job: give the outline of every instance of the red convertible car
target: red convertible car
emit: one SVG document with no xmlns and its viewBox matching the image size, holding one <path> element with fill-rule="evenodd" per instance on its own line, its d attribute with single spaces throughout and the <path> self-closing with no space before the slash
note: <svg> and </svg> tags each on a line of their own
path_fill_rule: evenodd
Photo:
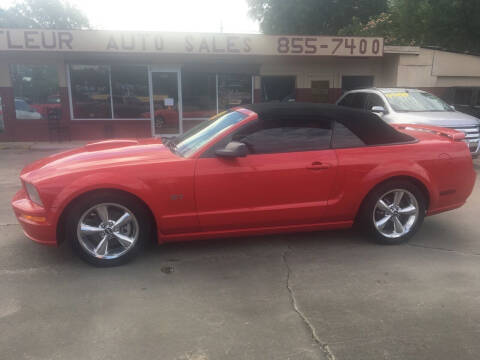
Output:
<svg viewBox="0 0 480 360">
<path fill-rule="evenodd" d="M 120 264 L 132 258 L 147 241 L 153 238 L 159 243 L 220 237 L 344 228 L 359 223 L 378 243 L 397 244 L 406 241 L 417 232 L 425 217 L 462 206 L 472 192 L 476 177 L 463 133 L 441 128 L 413 125 L 391 126 L 372 113 L 318 104 L 278 103 L 241 106 L 212 118 L 174 139 L 111 140 L 91 143 L 83 147 L 48 157 L 26 167 L 21 174 L 23 187 L 12 200 L 13 209 L 27 236 L 39 243 L 57 246 L 65 241 L 70 242 L 84 259 L 94 264 L 104 266 Z"/>
</svg>

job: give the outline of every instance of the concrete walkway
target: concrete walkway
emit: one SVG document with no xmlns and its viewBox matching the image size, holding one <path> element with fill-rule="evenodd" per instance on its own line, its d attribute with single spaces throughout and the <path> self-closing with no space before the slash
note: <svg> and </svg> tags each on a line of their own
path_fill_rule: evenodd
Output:
<svg viewBox="0 0 480 360">
<path fill-rule="evenodd" d="M 84 263 L 72 254 L 67 243 L 58 249 L 38 245 L 25 238 L 13 215 L 9 201 L 20 186 L 18 174 L 25 165 L 54 151 L 0 150 L 0 323 L 0 359 L 5 360 L 30 359 L 69 359 L 120 360 L 143 359 L 176 360 L 375 360 L 478 360 L 480 352 L 480 248 L 478 222 L 480 207 L 480 183 L 476 185 L 473 195 L 465 206 L 455 211 L 427 218 L 421 230 L 408 245 L 388 247 L 372 244 L 354 231 L 323 232 L 171 244 L 149 248 L 134 261 L 126 266 L 107 269 L 95 268 Z M 480 159 L 475 161 L 476 172 L 480 174 Z"/>
</svg>

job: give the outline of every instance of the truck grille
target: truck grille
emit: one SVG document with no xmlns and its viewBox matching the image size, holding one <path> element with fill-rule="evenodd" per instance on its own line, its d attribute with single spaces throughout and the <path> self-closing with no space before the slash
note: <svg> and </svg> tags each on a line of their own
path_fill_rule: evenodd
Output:
<svg viewBox="0 0 480 360">
<path fill-rule="evenodd" d="M 471 152 L 476 154 L 479 150 L 480 142 L 480 133 L 479 126 L 466 126 L 464 127 L 453 127 L 454 130 L 464 132 L 465 134 L 465 140 L 467 143 Z"/>
</svg>

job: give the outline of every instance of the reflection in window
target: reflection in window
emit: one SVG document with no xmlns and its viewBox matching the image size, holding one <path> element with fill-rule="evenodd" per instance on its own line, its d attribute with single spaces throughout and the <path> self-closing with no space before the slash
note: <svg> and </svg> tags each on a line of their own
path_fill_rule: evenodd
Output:
<svg viewBox="0 0 480 360">
<path fill-rule="evenodd" d="M 209 118 L 217 113 L 216 102 L 216 74 L 203 73 L 185 72 L 182 75 L 182 90 L 183 112 L 183 118 Z"/>
<path fill-rule="evenodd" d="M 252 103 L 252 76 L 243 74 L 218 74 L 218 97 L 219 111 L 222 111 L 232 107 L 238 106 L 244 104 L 248 104 Z"/>
<path fill-rule="evenodd" d="M 175 139 L 176 149 L 177 153 L 184 157 L 189 157 L 199 149 L 217 136 L 241 121 L 246 118 L 245 114 L 235 111 L 230 112 L 223 112 L 208 120 L 206 120 L 182 135 Z"/>
<path fill-rule="evenodd" d="M 265 121 L 261 124 L 259 129 L 255 129 L 248 135 L 239 140 L 246 144 L 250 151 L 255 154 L 294 152 L 322 150 L 330 148 L 331 132 L 331 126 L 329 120 L 294 118 L 280 119 Z"/>
<path fill-rule="evenodd" d="M 87 65 L 70 65 L 70 77 L 72 97 L 72 101 L 74 118 L 111 118 L 110 88 L 109 83 L 109 66 Z"/>
<path fill-rule="evenodd" d="M 48 111 L 53 108 L 60 108 L 60 102 L 58 80 L 58 73 L 55 65 L 11 65 L 11 71 L 12 81 L 14 89 L 16 118 L 19 119 L 38 119 L 47 118 Z M 52 98 L 58 99 L 53 103 L 49 100 Z"/>
<path fill-rule="evenodd" d="M 417 91 L 407 91 L 405 92 L 392 92 L 386 94 L 387 99 L 394 110 L 398 112 L 414 112 L 437 111 L 453 111 L 450 106 L 440 99 L 430 93 Z"/>
<path fill-rule="evenodd" d="M 262 100 L 265 102 L 282 102 L 286 101 L 295 100 L 295 88 L 296 76 L 262 76 L 261 80 L 262 90 Z"/>
<path fill-rule="evenodd" d="M 113 104 L 114 118 L 119 118 L 136 119 L 145 117 L 145 113 L 148 113 L 150 104 L 148 82 L 148 74 L 146 66 L 121 66 L 111 66 L 111 77 Z"/>
<path fill-rule="evenodd" d="M 178 76 L 176 72 L 152 72 L 152 85 L 154 109 L 154 128 L 155 134 L 178 134 L 180 131 L 180 125 L 178 95 Z"/>
</svg>

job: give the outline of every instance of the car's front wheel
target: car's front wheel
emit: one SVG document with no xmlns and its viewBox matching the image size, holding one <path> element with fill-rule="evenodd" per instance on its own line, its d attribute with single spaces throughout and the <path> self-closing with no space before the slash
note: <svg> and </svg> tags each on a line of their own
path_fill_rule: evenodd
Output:
<svg viewBox="0 0 480 360">
<path fill-rule="evenodd" d="M 361 210 L 361 221 L 363 226 L 374 238 L 379 243 L 392 245 L 402 243 L 407 241 L 417 232 L 424 220 L 426 204 L 424 196 L 422 192 L 417 186 L 410 182 L 406 181 L 392 181 L 381 185 L 372 191 L 368 196 Z"/>
<path fill-rule="evenodd" d="M 136 255 L 142 245 L 150 234 L 150 223 L 148 214 L 140 202 L 134 198 L 123 194 L 96 193 L 95 195 L 85 197 L 76 202 L 69 213 L 69 219 L 67 227 L 68 236 L 72 241 L 73 249 L 87 262 L 100 266 L 112 266 L 124 263 Z"/>
</svg>

